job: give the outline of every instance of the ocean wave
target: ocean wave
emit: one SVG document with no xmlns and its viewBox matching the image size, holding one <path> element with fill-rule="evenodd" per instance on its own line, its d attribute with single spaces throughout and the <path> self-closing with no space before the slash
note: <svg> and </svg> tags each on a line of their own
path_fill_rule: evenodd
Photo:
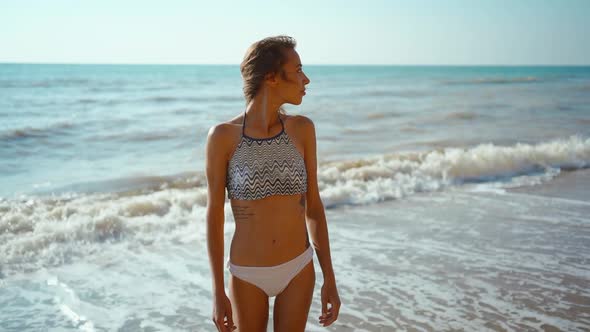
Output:
<svg viewBox="0 0 590 332">
<path fill-rule="evenodd" d="M 196 103 L 225 102 L 230 102 L 243 101 L 243 97 L 239 96 L 221 96 L 205 97 L 197 96 L 193 97 L 189 96 L 153 96 L 134 99 L 125 98 L 121 97 L 106 97 L 102 98 L 98 97 L 90 98 L 79 98 L 73 101 L 72 100 L 72 105 L 101 105 L 110 106 L 122 104 L 147 103 L 158 104 L 164 104 L 181 102 Z"/>
<path fill-rule="evenodd" d="M 515 84 L 532 83 L 536 83 L 541 82 L 540 78 L 532 76 L 527 76 L 527 77 L 497 78 L 480 78 L 469 80 L 449 80 L 441 82 L 446 85 L 454 85 L 477 84 Z"/>
<path fill-rule="evenodd" d="M 170 90 L 174 90 L 177 86 L 169 84 L 168 85 L 150 86 L 144 87 L 143 90 L 146 91 L 155 91 Z"/>
<path fill-rule="evenodd" d="M 433 93 L 431 90 L 430 92 L 415 90 L 405 90 L 401 91 L 387 90 L 371 90 L 362 94 L 364 95 L 374 97 L 396 97 L 417 98 L 424 97 L 429 95 Z"/>
<path fill-rule="evenodd" d="M 93 250 L 95 244 L 106 242 L 133 241 L 142 244 L 149 244 L 155 241 L 177 239 L 203 225 L 207 201 L 206 176 L 202 173 L 190 173 L 176 176 L 121 179 L 112 182 L 127 188 L 116 192 L 76 194 L 66 193 L 51 196 L 23 197 L 16 199 L 0 199 L 0 265 L 19 270 L 25 266 L 60 264 L 74 248 L 78 251 Z M 370 158 L 322 162 L 318 166 L 318 185 L 325 208 L 335 208 L 342 205 L 361 205 L 403 198 L 417 193 L 441 191 L 471 183 L 488 183 L 496 185 L 515 186 L 531 185 L 550 180 L 562 170 L 574 170 L 590 167 L 590 138 L 573 137 L 534 144 L 520 143 L 501 147 L 491 143 L 462 148 L 455 147 L 419 152 L 380 155 Z M 225 206 L 226 219 L 231 221 L 231 207 Z M 63 253 L 63 259 L 54 259 Z"/>
<path fill-rule="evenodd" d="M 479 116 L 477 114 L 473 112 L 465 111 L 464 112 L 458 111 L 459 112 L 454 112 L 447 114 L 444 118 L 448 120 L 473 120 Z"/>
<path fill-rule="evenodd" d="M 123 131 L 106 134 L 101 134 L 89 136 L 86 140 L 90 142 L 95 141 L 108 141 L 131 142 L 143 142 L 156 141 L 173 140 L 178 139 L 179 134 L 178 130 L 174 131 L 163 131 L 159 132 L 153 131 Z"/>
<path fill-rule="evenodd" d="M 62 264 L 78 254 L 84 255 L 104 242 L 113 243 L 127 241 L 148 245 L 160 239 L 169 239 L 187 234 L 187 229 L 194 228 L 194 222 L 204 216 L 203 210 L 206 203 L 206 188 L 194 189 L 189 190 L 175 189 L 162 189 L 157 191 L 82 195 L 64 195 L 53 198 L 29 198 L 16 201 L 0 200 L 0 264 L 7 272 L 34 269 L 44 266 L 53 266 Z"/>
<path fill-rule="evenodd" d="M 393 118 L 400 117 L 403 115 L 401 113 L 393 112 L 373 112 L 375 113 L 370 113 L 366 115 L 366 119 L 377 120 L 389 118 Z"/>
<path fill-rule="evenodd" d="M 137 100 L 140 102 L 161 103 L 184 102 L 228 102 L 243 101 L 243 96 L 232 96 L 226 95 L 224 96 L 202 97 L 195 97 L 185 96 L 181 97 L 177 96 L 155 96 L 144 98 Z"/>
<path fill-rule="evenodd" d="M 556 170 L 574 170 L 590 167 L 590 139 L 572 135 L 571 137 L 533 144 L 522 143 L 499 145 L 492 143 L 487 143 L 458 147 L 458 141 L 442 141 L 437 148 L 425 151 L 382 154 L 369 158 L 320 162 L 318 169 L 318 182 L 322 199 L 327 201 L 329 207 L 341 204 L 363 204 L 404 197 L 419 192 L 440 190 L 450 186 L 458 186 L 466 183 L 483 182 L 499 182 L 508 183 L 512 178 L 524 175 L 549 174 Z M 206 187 L 206 177 L 201 173 L 184 173 L 179 175 L 169 176 L 155 176 L 112 180 L 100 182 L 80 184 L 79 187 L 98 188 L 112 188 L 119 184 L 123 191 L 132 188 L 139 188 L 140 192 L 127 191 L 127 195 L 133 196 L 148 192 L 171 189 L 187 190 Z M 60 192 L 71 190 L 78 192 L 76 185 L 58 190 Z M 430 147 L 436 143 L 427 142 Z"/>
<path fill-rule="evenodd" d="M 76 104 L 95 104 L 101 102 L 102 100 L 94 98 L 79 98 L 73 103 Z"/>
<path fill-rule="evenodd" d="M 82 86 L 86 86 L 92 81 L 88 79 L 78 78 L 59 78 L 57 79 L 33 80 L 0 80 L 0 88 L 50 88 L 61 87 Z"/>
<path fill-rule="evenodd" d="M 59 122 L 55 123 L 42 127 L 34 127 L 28 126 L 14 129 L 10 129 L 0 132 L 0 142 L 5 141 L 9 141 L 7 142 L 31 138 L 38 138 L 49 137 L 55 135 L 63 134 L 67 133 L 67 130 L 75 127 L 75 125 L 68 121 L 63 122 Z"/>
<path fill-rule="evenodd" d="M 519 176 L 539 175 L 528 178 L 531 184 L 536 184 L 539 180 L 545 181 L 557 174 L 555 170 L 572 170 L 590 167 L 590 139 L 573 136 L 567 139 L 562 139 L 536 144 L 517 144 L 509 146 L 498 146 L 491 143 L 464 148 L 448 148 L 417 153 L 395 154 L 381 155 L 373 158 L 332 162 L 322 165 L 318 171 L 318 181 L 324 206 L 330 207 L 346 204 L 365 204 L 394 199 L 399 199 L 420 192 L 427 192 L 443 190 L 448 187 L 477 182 L 504 182 L 508 185 Z M 519 185 L 524 185 L 520 180 Z"/>
</svg>

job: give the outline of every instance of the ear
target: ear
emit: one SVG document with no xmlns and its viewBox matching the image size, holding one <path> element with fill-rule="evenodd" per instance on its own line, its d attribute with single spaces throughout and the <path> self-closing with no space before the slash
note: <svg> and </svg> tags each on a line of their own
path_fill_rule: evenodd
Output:
<svg viewBox="0 0 590 332">
<path fill-rule="evenodd" d="M 265 75 L 265 79 L 264 80 L 267 85 L 275 87 L 278 83 L 277 73 L 269 73 Z"/>
</svg>

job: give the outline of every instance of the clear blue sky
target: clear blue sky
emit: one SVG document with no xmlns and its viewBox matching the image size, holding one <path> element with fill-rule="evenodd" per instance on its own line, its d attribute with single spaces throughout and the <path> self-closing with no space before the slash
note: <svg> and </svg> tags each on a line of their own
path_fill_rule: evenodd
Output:
<svg viewBox="0 0 590 332">
<path fill-rule="evenodd" d="M 231 1 L 170 0 L 166 1 L 134 0 L 6 0 L 0 2 L 0 62 L 85 63 L 171 63 L 236 64 L 240 62 L 247 47 L 256 40 L 269 35 L 287 34 L 297 38 L 299 52 L 304 64 L 495 64 L 506 65 L 529 64 L 590 64 L 590 1 L 586 0 L 365 0 L 317 0 L 284 1 L 270 0 Z"/>
</svg>

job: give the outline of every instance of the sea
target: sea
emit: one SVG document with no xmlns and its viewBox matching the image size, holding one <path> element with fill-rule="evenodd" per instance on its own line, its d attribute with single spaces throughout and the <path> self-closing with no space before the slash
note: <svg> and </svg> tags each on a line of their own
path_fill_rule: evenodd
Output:
<svg viewBox="0 0 590 332">
<path fill-rule="evenodd" d="M 328 328 L 320 327 L 322 273 L 316 256 L 316 288 L 306 330 L 312 331 L 590 331 L 590 66 L 404 66 L 303 65 L 310 80 L 302 105 L 284 105 L 287 114 L 304 114 L 314 122 L 317 136 L 318 184 L 326 211 L 333 264 L 342 305 L 338 320 Z M 4 64 L 0 68 L 0 331 L 215 331 L 205 225 L 207 186 L 204 170 L 205 144 L 209 128 L 243 113 L 245 107 L 239 65 L 144 65 Z M 235 227 L 228 200 L 225 206 L 225 260 Z M 272 327 L 272 298 L 269 331 Z"/>
</svg>

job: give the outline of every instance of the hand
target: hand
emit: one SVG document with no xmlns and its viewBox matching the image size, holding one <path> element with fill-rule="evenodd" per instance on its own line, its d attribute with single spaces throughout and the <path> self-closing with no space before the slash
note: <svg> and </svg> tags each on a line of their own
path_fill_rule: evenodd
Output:
<svg viewBox="0 0 590 332">
<path fill-rule="evenodd" d="M 324 283 L 321 289 L 322 314 L 319 318 L 319 323 L 325 327 L 331 325 L 338 317 L 339 311 L 341 304 L 335 281 L 324 282 Z M 332 307 L 328 308 L 328 303 L 330 303 Z"/>
<path fill-rule="evenodd" d="M 230 332 L 238 328 L 233 324 L 232 314 L 231 303 L 229 299 L 224 292 L 223 293 L 215 296 L 214 301 L 213 321 L 219 332 Z"/>
</svg>

